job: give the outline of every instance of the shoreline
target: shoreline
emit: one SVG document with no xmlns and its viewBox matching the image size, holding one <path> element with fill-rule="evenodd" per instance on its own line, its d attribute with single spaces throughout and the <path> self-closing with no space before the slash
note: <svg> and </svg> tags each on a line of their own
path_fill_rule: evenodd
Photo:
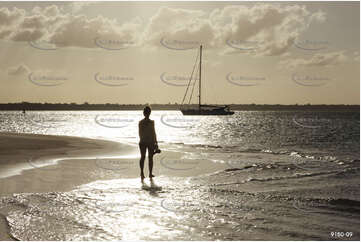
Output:
<svg viewBox="0 0 361 242">
<path fill-rule="evenodd" d="M 2 149 L 0 151 L 0 197 L 12 196 L 17 193 L 42 192 L 57 190 L 70 189 L 74 187 L 72 183 L 66 183 L 59 179 L 62 173 L 61 170 L 52 169 L 60 166 L 62 158 L 71 157 L 79 157 L 92 154 L 108 154 L 112 152 L 116 153 L 116 149 L 124 149 L 124 147 L 114 142 L 88 139 L 66 136 L 43 135 L 33 134 L 22 134 L 5 132 L 7 133 L 0 133 L 0 145 Z M 9 211 L 9 207 L 2 207 L 0 210 L 0 240 L 17 240 L 11 234 L 9 230 L 10 228 L 6 217 Z M 37 163 L 29 163 L 30 156 L 34 161 L 38 159 L 42 160 L 53 159 L 61 160 L 52 165 L 41 166 L 37 167 Z M 45 182 L 52 177 L 58 179 L 57 183 Z"/>
<path fill-rule="evenodd" d="M 102 180 L 106 181 L 124 179 L 139 178 L 139 184 L 141 184 L 139 176 L 139 152 L 137 147 L 112 141 L 66 136 L 7 133 L 0 133 L 0 145 L 3 149 L 0 152 L 0 186 L 0 197 L 11 197 L 17 194 L 67 192 L 74 190 L 83 185 Z M 165 177 L 191 177 L 203 174 L 215 172 L 227 168 L 226 164 L 218 164 L 208 160 L 193 160 L 186 158 L 186 152 L 178 152 L 162 150 L 161 154 L 154 155 L 154 166 L 153 173 L 161 179 Z M 10 233 L 7 217 L 10 207 L 0 207 L 0 240 L 16 240 Z M 149 181 L 148 174 L 148 159 L 146 159 L 144 170 L 147 182 Z M 43 163 L 50 159 L 54 163 Z M 29 162 L 29 157 L 35 157 L 35 159 Z M 11 174 L 5 174 L 4 170 Z M 185 162 L 180 165 L 179 161 Z"/>
<path fill-rule="evenodd" d="M 3 148 L 0 152 L 0 177 L 3 181 L 0 186 L 0 195 L 22 192 L 33 192 L 32 186 L 37 183 L 37 178 L 44 180 L 48 175 L 44 172 L 56 173 L 62 172 L 60 171 L 62 161 L 73 160 L 88 159 L 92 157 L 102 157 L 106 156 L 119 157 L 133 155 L 136 151 L 135 147 L 125 144 L 105 140 L 75 137 L 71 136 L 41 135 L 35 134 L 0 133 L 0 146 Z"/>
<path fill-rule="evenodd" d="M 21 148 L 18 157 L 34 153 L 59 160 L 56 164 L 23 170 L 20 175 L 2 178 L 0 185 L 0 217 L 0 240 L 32 239 L 47 240 L 54 237 L 42 229 L 50 228 L 45 224 L 36 224 L 39 218 L 45 219 L 52 226 L 60 226 L 56 238 L 65 240 L 70 236 L 79 236 L 84 239 L 91 232 L 97 239 L 100 225 L 106 232 L 109 227 L 107 221 L 123 224 L 110 235 L 104 234 L 109 240 L 117 238 L 132 239 L 158 240 L 162 238 L 183 239 L 195 238 L 213 240 L 271 238 L 275 240 L 325 239 L 329 237 L 330 226 L 354 232 L 354 239 L 359 239 L 359 218 L 356 214 L 359 209 L 359 201 L 354 199 L 359 193 L 359 170 L 357 161 L 333 165 L 342 166 L 333 172 L 321 172 L 306 170 L 289 161 L 289 156 L 275 156 L 271 154 L 261 154 L 241 157 L 255 158 L 246 166 L 230 168 L 227 164 L 209 160 L 216 158 L 227 162 L 230 157 L 215 153 L 208 158 L 189 155 L 200 150 L 171 151 L 162 149 L 161 153 L 154 156 L 155 189 L 146 177 L 145 187 L 141 184 L 139 174 L 139 152 L 136 145 L 128 145 L 110 141 L 63 136 L 7 134 L 0 134 L 0 144 L 10 140 L 4 146 L 12 147 L 8 152 L 0 151 L 0 158 L 18 153 L 16 147 Z M 139 234 L 135 227 L 127 227 L 129 217 L 141 224 L 152 224 L 165 233 L 156 237 L 152 232 Z M 74 229 L 73 220 L 85 225 L 84 230 L 67 234 L 61 229 Z M 323 226 L 316 231 L 310 223 L 313 219 Z M 185 213 L 187 219 L 179 219 L 175 214 Z M 343 225 L 345 216 L 349 216 L 347 228 Z M 63 219 L 65 211 L 67 220 L 53 220 L 54 216 Z M 171 228 L 178 232 L 180 237 L 169 232 Z M 146 160 L 144 172 L 148 176 L 148 164 Z M 330 169 L 331 161 L 321 163 Z M 223 222 L 224 214 L 230 213 L 227 221 Z M 304 233 L 298 230 L 300 226 L 306 227 Z M 90 221 L 98 226 L 88 227 Z M 219 226 L 222 226 L 222 233 L 218 233 Z M 187 230 L 178 229 L 180 224 Z M 277 224 L 270 227 L 270 222 Z M 221 224 L 214 224 L 217 220 Z"/>
<path fill-rule="evenodd" d="M 140 154 L 137 146 L 104 140 L 66 136 L 7 133 L 0 133 L 0 145 L 3 149 L 0 153 L 0 177 L 2 181 L 0 185 L 0 196 L 18 193 L 64 191 L 68 191 L 80 185 L 99 180 L 127 178 L 136 178 L 140 176 L 139 165 Z M 154 172 L 156 176 L 183 177 L 191 177 L 215 172 L 229 168 L 226 164 L 217 163 L 207 159 L 188 159 L 187 152 L 169 151 L 163 149 L 161 154 L 154 155 Z M 148 172 L 148 158 L 146 158 L 144 170 L 147 178 Z"/>
</svg>

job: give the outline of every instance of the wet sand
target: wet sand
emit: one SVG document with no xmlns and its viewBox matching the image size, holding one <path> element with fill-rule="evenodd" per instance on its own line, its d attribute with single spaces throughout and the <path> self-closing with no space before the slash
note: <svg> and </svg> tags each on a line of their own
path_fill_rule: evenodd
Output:
<svg viewBox="0 0 361 242">
<path fill-rule="evenodd" d="M 124 179 L 134 179 L 141 186 L 139 175 L 139 155 L 138 147 L 128 144 L 122 144 L 110 141 L 80 138 L 76 137 L 22 134 L 4 133 L 0 135 L 0 181 L 0 197 L 10 197 L 20 193 L 35 193 L 66 192 L 71 191 L 81 185 L 101 180 Z M 167 151 L 163 152 L 154 156 L 154 174 L 158 177 L 181 177 L 189 177 L 216 172 L 227 168 L 226 164 L 216 164 L 209 160 L 203 159 L 194 160 L 186 159 L 186 153 Z M 0 240 L 12 240 L 6 219 L 8 208 L 3 206 L 0 210 Z M 148 174 L 148 163 L 146 159 L 145 170 L 146 177 Z"/>
<path fill-rule="evenodd" d="M 115 142 L 103 140 L 89 139 L 74 137 L 41 135 L 17 134 L 8 134 L 0 134 L 0 145 L 2 148 L 0 152 L 0 167 L 1 175 L 0 194 L 3 195 L 17 193 L 32 192 L 67 191 L 77 186 L 83 184 L 101 179 L 135 178 L 139 176 L 139 154 L 138 147 L 128 144 L 122 144 Z M 192 177 L 197 175 L 215 172 L 227 168 L 226 164 L 215 164 L 209 160 L 205 159 L 192 160 L 184 158 L 186 154 L 180 152 L 164 151 L 154 156 L 154 175 L 179 176 L 183 176 Z M 145 174 L 148 175 L 148 159 L 145 162 Z"/>
</svg>

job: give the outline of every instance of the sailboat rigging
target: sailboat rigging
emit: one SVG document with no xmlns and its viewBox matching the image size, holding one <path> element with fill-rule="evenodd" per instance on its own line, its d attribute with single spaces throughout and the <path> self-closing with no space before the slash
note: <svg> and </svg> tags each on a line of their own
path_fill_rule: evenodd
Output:
<svg viewBox="0 0 361 242">
<path fill-rule="evenodd" d="M 181 109 L 180 109 L 183 115 L 231 115 L 235 113 L 229 109 L 229 106 L 225 105 L 202 105 L 201 102 L 201 91 L 202 65 L 202 46 L 201 44 L 196 60 L 196 62 L 193 68 L 191 76 L 189 80 L 185 94 L 182 101 L 182 105 Z M 199 65 L 197 71 L 199 75 L 198 85 L 198 106 L 197 108 L 185 107 L 184 104 L 190 85 L 191 85 L 194 72 L 198 59 L 199 56 Z M 189 105 L 192 97 L 196 79 L 193 83 L 192 91 L 188 103 Z"/>
</svg>

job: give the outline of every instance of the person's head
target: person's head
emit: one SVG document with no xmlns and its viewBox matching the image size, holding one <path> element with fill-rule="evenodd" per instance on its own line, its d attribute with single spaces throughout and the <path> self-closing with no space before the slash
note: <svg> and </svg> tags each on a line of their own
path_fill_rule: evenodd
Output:
<svg viewBox="0 0 361 242">
<path fill-rule="evenodd" d="M 151 113 L 151 108 L 149 106 L 146 106 L 145 108 L 144 106 L 143 113 L 146 118 L 150 118 L 149 117 Z"/>
</svg>

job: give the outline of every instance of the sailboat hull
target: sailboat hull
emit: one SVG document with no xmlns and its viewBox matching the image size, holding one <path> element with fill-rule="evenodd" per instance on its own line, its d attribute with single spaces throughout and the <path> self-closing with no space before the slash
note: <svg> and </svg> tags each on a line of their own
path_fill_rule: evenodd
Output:
<svg viewBox="0 0 361 242">
<path fill-rule="evenodd" d="M 221 109 L 212 110 L 208 110 L 190 109 L 181 109 L 182 114 L 185 115 L 232 115 L 235 113 L 232 111 L 228 111 Z"/>
</svg>

